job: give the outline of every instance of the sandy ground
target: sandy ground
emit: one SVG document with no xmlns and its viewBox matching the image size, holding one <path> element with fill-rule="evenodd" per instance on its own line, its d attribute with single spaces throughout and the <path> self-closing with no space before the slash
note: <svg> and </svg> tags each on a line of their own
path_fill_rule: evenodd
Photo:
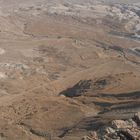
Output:
<svg viewBox="0 0 140 140">
<path fill-rule="evenodd" d="M 53 1 L 47 0 L 30 0 L 26 1 L 20 0 L 12 1 L 8 0 L 0 1 L 0 115 L 0 140 L 7 140 L 81 140 L 86 135 L 104 125 L 113 119 L 128 118 L 140 110 L 140 43 L 139 32 L 140 17 L 138 1 L 132 4 L 128 2 L 106 3 L 99 1 L 82 0 L 77 1 L 71 0 L 66 1 L 54 0 Z"/>
</svg>

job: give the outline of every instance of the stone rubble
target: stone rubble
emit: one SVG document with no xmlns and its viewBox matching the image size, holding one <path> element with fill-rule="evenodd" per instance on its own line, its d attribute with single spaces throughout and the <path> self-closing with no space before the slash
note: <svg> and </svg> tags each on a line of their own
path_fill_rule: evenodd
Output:
<svg viewBox="0 0 140 140">
<path fill-rule="evenodd" d="M 126 120 L 114 120 L 106 126 L 102 127 L 98 130 L 91 133 L 87 136 L 84 136 L 82 140 L 140 140 L 140 112 L 139 112 L 135 114 L 133 118 Z"/>
</svg>

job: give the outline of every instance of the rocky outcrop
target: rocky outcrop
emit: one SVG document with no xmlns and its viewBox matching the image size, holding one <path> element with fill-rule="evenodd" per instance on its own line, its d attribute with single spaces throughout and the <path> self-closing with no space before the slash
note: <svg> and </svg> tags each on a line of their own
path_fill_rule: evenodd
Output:
<svg viewBox="0 0 140 140">
<path fill-rule="evenodd" d="M 92 94 L 97 92 L 95 91 L 100 91 L 111 85 L 111 86 L 115 86 L 116 83 L 119 83 L 119 80 L 117 79 L 118 75 L 112 75 L 114 76 L 108 75 L 110 76 L 105 76 L 97 79 L 81 80 L 76 84 L 72 87 L 65 90 L 60 93 L 60 95 L 65 95 L 67 97 L 72 97 L 70 98 L 75 97 L 81 96 L 94 95 Z"/>
<path fill-rule="evenodd" d="M 98 130 L 91 133 L 87 136 L 86 136 L 81 140 L 140 140 L 140 112 L 138 113 L 136 113 L 133 118 L 126 120 L 114 120 L 107 125 L 99 129 Z"/>
</svg>

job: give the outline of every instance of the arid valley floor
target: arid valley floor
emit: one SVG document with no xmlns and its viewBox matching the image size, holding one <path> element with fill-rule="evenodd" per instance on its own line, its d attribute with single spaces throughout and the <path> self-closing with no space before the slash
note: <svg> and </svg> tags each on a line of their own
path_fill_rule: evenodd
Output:
<svg viewBox="0 0 140 140">
<path fill-rule="evenodd" d="M 140 104 L 140 4 L 139 0 L 48 0 L 0 0 L 0 140 L 140 140 Z M 132 123 L 134 127 L 130 127 Z"/>
</svg>

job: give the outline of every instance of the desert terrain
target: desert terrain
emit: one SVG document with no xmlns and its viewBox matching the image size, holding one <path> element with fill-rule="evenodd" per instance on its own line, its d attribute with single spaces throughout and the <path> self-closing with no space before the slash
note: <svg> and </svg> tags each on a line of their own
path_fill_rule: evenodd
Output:
<svg viewBox="0 0 140 140">
<path fill-rule="evenodd" d="M 130 140 L 140 140 L 140 49 L 140 0 L 108 0 L 17 0 L 0 0 L 0 140 Z"/>
</svg>

